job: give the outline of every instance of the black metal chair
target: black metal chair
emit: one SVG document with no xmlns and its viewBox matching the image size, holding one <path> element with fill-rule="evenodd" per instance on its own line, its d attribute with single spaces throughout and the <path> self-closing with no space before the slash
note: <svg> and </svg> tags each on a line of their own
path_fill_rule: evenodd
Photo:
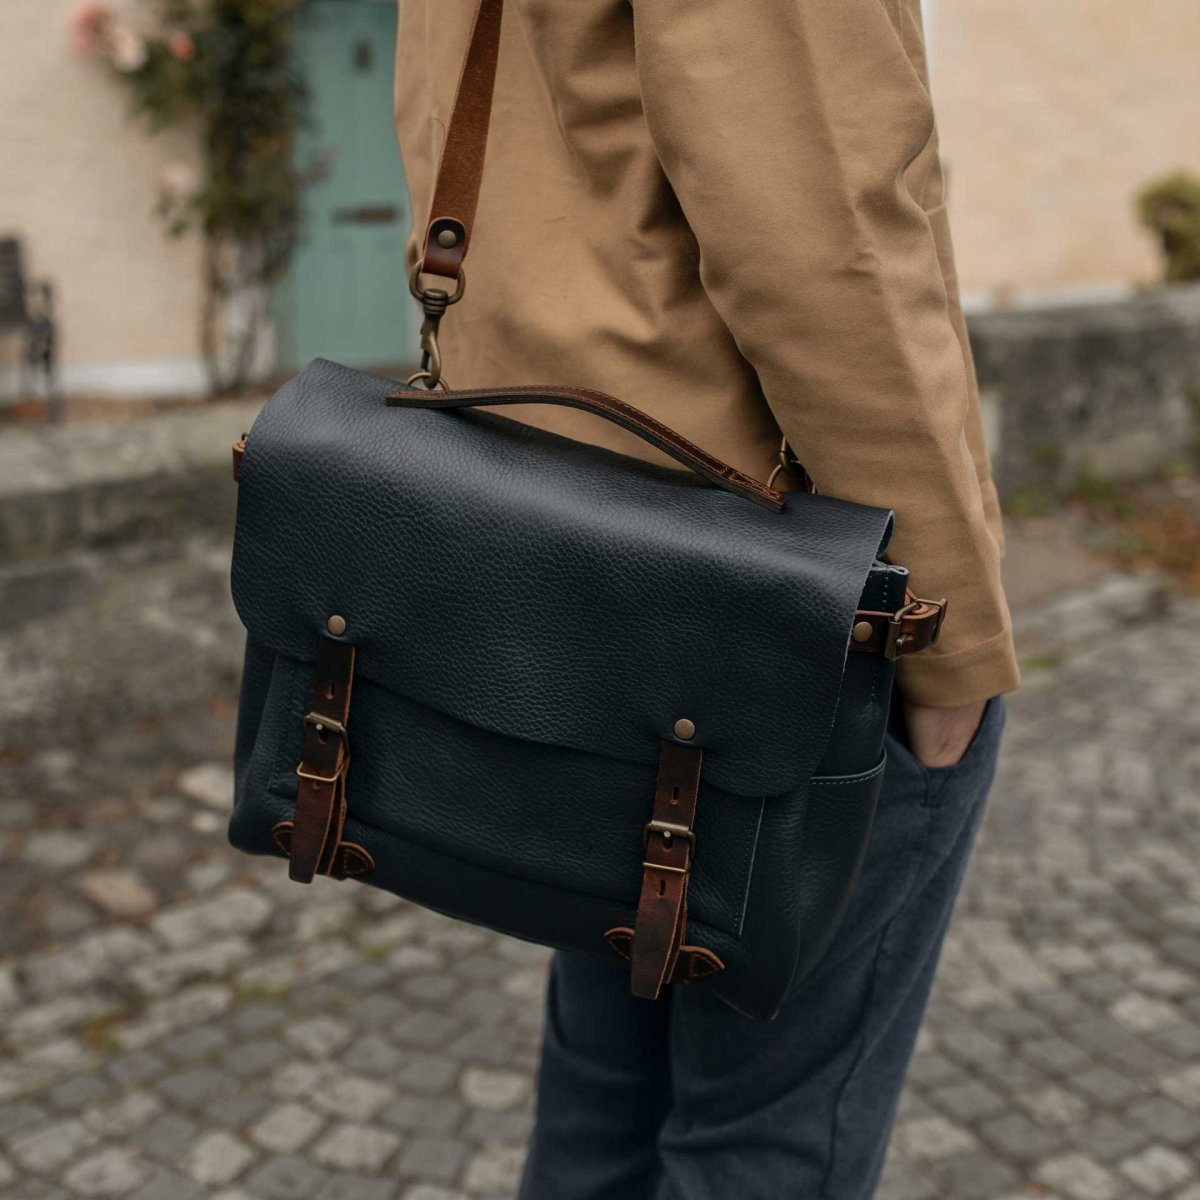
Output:
<svg viewBox="0 0 1200 1200">
<path fill-rule="evenodd" d="M 52 421 L 60 419 L 62 414 L 62 399 L 58 385 L 56 324 L 53 311 L 53 290 L 50 283 L 43 281 L 32 282 L 26 279 L 22 246 L 17 238 L 0 238 L 0 337 L 18 336 L 24 339 L 24 352 L 21 362 L 21 390 L 32 390 L 31 383 L 40 376 L 44 386 Z"/>
</svg>

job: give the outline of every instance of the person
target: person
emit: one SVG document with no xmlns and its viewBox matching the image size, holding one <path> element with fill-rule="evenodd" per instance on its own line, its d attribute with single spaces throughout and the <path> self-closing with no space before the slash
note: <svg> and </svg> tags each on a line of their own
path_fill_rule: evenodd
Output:
<svg viewBox="0 0 1200 1200">
<path fill-rule="evenodd" d="M 746 1019 L 704 991 L 677 987 L 654 1004 L 629 996 L 627 968 L 559 952 L 551 966 L 535 1125 L 520 1191 L 521 1200 L 865 1200 L 873 1194 L 940 948 L 994 772 L 1007 694 L 1019 681 L 999 570 L 1004 541 L 956 281 L 918 0 L 509 0 L 502 31 L 493 113 L 467 290 L 440 339 L 450 387 L 567 382 L 617 394 L 743 471 L 765 480 L 776 464 L 782 434 L 822 492 L 896 511 L 890 559 L 908 566 L 917 594 L 951 599 L 941 638 L 929 651 L 900 660 L 880 810 L 851 907 L 829 952 L 770 1023 Z M 416 262 L 475 0 L 399 0 L 395 114 L 415 217 L 406 266 Z M 558 406 L 523 406 L 505 415 L 634 455 L 655 457 L 644 443 L 607 422 Z"/>
</svg>

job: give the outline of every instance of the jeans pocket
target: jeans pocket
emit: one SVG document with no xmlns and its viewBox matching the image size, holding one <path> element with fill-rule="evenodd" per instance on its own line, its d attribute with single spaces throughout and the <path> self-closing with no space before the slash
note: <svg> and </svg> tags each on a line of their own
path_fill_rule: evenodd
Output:
<svg viewBox="0 0 1200 1200">
<path fill-rule="evenodd" d="M 1005 702 L 1001 695 L 988 700 L 978 726 L 964 752 L 956 763 L 940 767 L 924 767 L 928 784 L 927 801 L 935 806 L 955 796 L 970 797 L 977 790 L 974 784 L 977 777 L 983 776 L 986 786 L 990 784 L 1005 718 Z"/>
<path fill-rule="evenodd" d="M 951 780 L 967 776 L 983 767 L 990 767 L 993 763 L 1005 717 L 1005 704 L 1003 696 L 994 696 L 987 701 L 978 725 L 962 755 L 955 763 L 943 766 L 931 767 L 920 761 L 906 741 L 898 732 L 889 731 L 887 740 L 889 755 L 900 758 L 908 769 L 924 781 L 927 803 L 936 804 L 942 796 L 947 795 L 946 786 Z"/>
</svg>

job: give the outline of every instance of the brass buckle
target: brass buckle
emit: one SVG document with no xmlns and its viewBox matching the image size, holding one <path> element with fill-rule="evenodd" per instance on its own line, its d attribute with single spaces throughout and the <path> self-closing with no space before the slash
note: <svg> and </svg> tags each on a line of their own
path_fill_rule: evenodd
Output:
<svg viewBox="0 0 1200 1200">
<path fill-rule="evenodd" d="M 303 759 L 297 766 L 296 773 L 298 777 L 320 783 L 331 784 L 337 783 L 347 771 L 350 757 L 346 756 L 342 760 L 339 768 L 332 776 L 322 776 L 310 772 L 306 772 L 302 769 L 304 765 Z"/>
<path fill-rule="evenodd" d="M 302 770 L 305 764 L 302 759 L 296 769 L 296 774 L 301 778 L 320 783 L 334 784 L 343 776 L 348 768 L 349 758 L 348 734 L 345 725 L 333 718 L 323 716 L 311 711 L 303 717 L 304 726 L 312 726 L 320 731 L 328 731 L 339 736 L 343 743 L 343 753 L 337 769 L 332 775 L 324 776 Z"/>
<path fill-rule="evenodd" d="M 689 827 L 658 820 L 651 820 L 644 826 L 644 846 L 647 851 L 652 834 L 662 835 L 664 849 L 669 850 L 673 838 L 685 839 L 688 847 L 687 857 L 684 868 L 643 861 L 643 867 L 684 874 L 689 871 L 695 856 L 696 840 L 695 834 Z"/>
<path fill-rule="evenodd" d="M 902 619 L 920 607 L 924 601 L 914 600 L 895 612 L 889 620 L 887 633 L 882 652 L 886 659 L 893 661 L 897 658 L 902 649 L 906 635 L 901 634 Z"/>
<path fill-rule="evenodd" d="M 895 660 L 902 651 L 907 635 L 901 634 L 901 624 L 903 618 L 921 607 L 933 607 L 937 609 L 934 628 L 929 644 L 937 642 L 948 605 L 947 599 L 936 601 L 918 598 L 905 605 L 889 618 L 887 635 L 882 652 L 887 660 Z"/>
<path fill-rule="evenodd" d="M 342 740 L 344 749 L 347 757 L 349 753 L 348 733 L 344 724 L 333 718 L 323 716 L 315 712 L 311 711 L 304 716 L 303 720 L 304 726 L 312 726 L 319 731 L 327 731 L 338 735 Z"/>
</svg>

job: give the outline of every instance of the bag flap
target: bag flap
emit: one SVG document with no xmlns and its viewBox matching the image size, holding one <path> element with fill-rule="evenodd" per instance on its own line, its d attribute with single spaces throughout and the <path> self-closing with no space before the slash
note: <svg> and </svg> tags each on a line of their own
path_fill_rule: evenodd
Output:
<svg viewBox="0 0 1200 1200">
<path fill-rule="evenodd" d="M 689 475 L 571 440 L 490 413 L 388 408 L 383 399 L 396 384 L 318 359 L 268 401 L 250 432 L 240 477 L 233 573 L 234 604 L 252 637 L 278 653 L 310 662 L 330 614 L 344 616 L 360 674 L 413 700 L 495 733 L 652 765 L 679 717 L 694 721 L 706 778 L 731 793 L 776 795 L 805 782 L 822 759 L 836 707 L 853 618 L 868 572 L 890 537 L 892 513 L 821 496 L 791 492 L 783 511 L 774 513 Z"/>
</svg>

